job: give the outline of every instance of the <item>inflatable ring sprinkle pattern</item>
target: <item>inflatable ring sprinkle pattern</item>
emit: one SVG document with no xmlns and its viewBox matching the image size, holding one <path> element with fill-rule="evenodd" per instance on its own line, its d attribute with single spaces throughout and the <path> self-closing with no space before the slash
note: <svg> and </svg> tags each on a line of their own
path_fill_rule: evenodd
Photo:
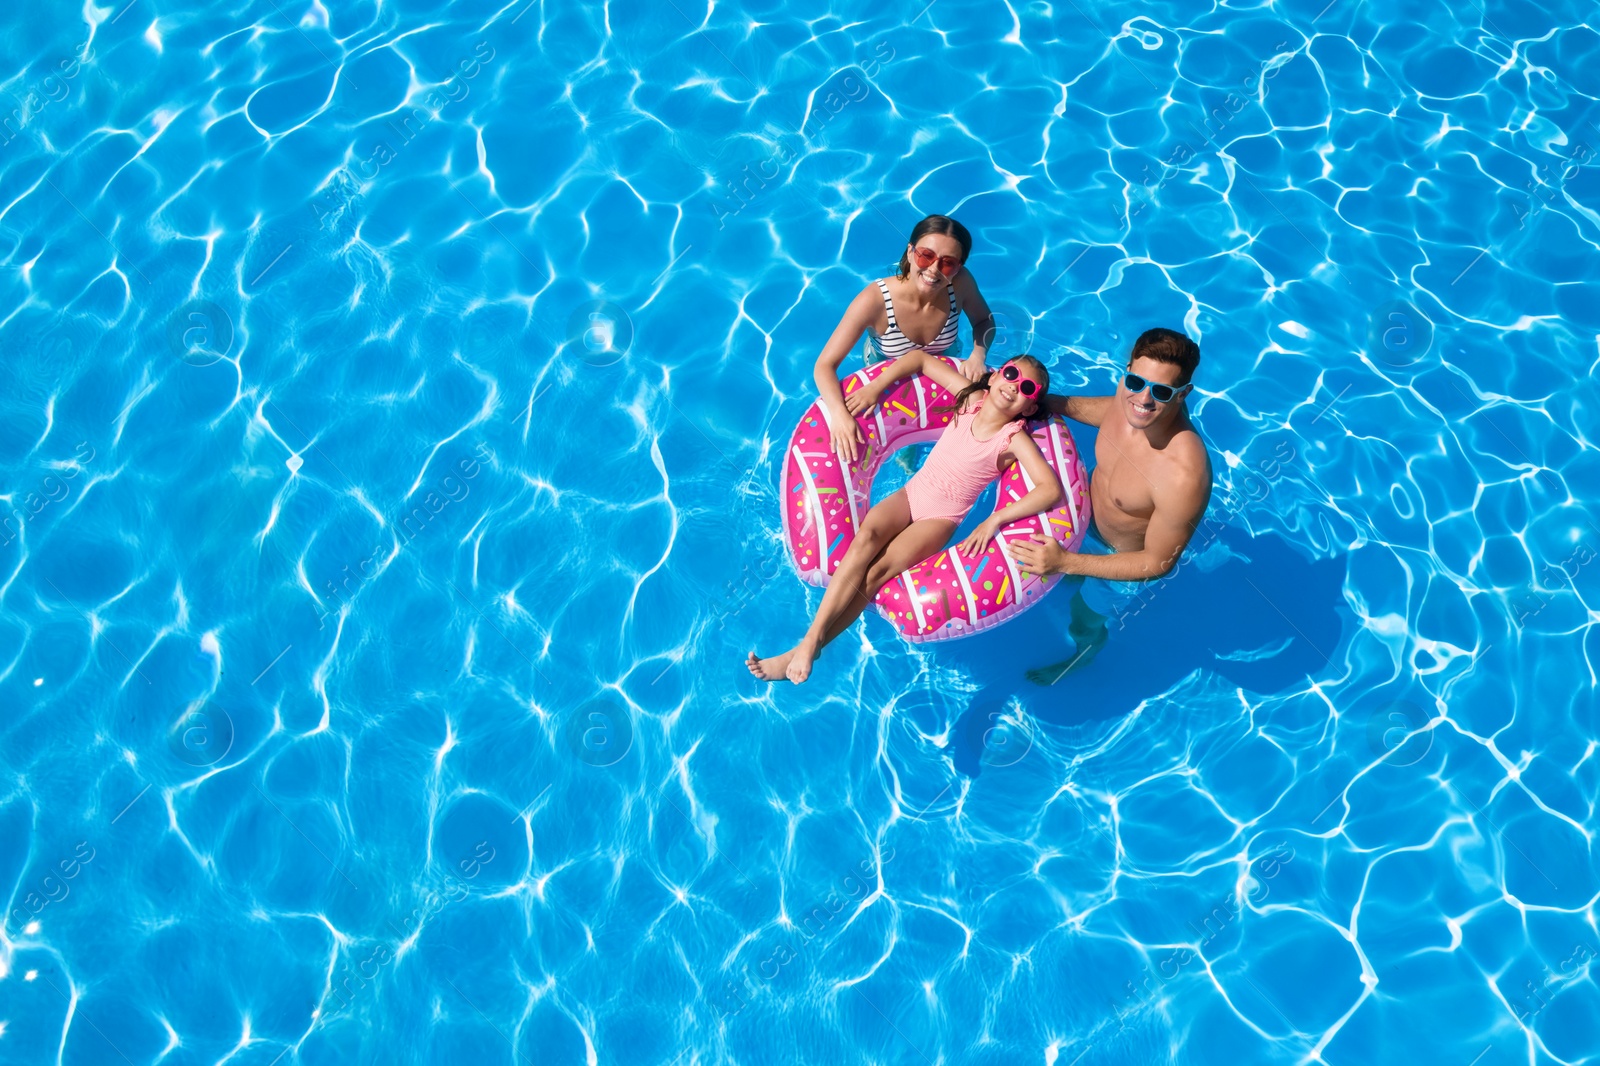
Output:
<svg viewBox="0 0 1600 1066">
<path fill-rule="evenodd" d="M 1006 540 L 1042 533 L 1055 539 L 1066 549 L 1076 551 L 1091 520 L 1087 473 L 1067 424 L 1058 415 L 1028 423 L 1028 431 L 1066 488 L 1064 502 L 1054 510 L 1007 524 L 982 555 L 968 557 L 952 546 L 916 564 L 885 585 L 874 604 L 906 641 L 917 643 L 943 640 L 974 634 L 1009 620 L 1039 602 L 1060 575 L 1042 579 L 1024 574 L 1000 545 Z M 922 375 L 912 375 L 884 394 L 872 412 L 855 418 L 867 442 L 857 462 L 842 461 L 830 449 L 827 416 L 819 400 L 807 410 L 791 436 L 782 469 L 780 492 L 785 543 L 801 578 L 824 587 L 840 563 L 870 505 L 872 482 L 888 456 L 901 447 L 936 440 L 953 417 L 948 411 L 934 411 L 953 402 L 951 394 Z M 1020 464 L 1013 464 L 1000 479 L 996 506 L 1020 499 L 1033 485 Z M 884 372 L 888 360 L 852 374 L 842 382 L 847 395 Z"/>
</svg>

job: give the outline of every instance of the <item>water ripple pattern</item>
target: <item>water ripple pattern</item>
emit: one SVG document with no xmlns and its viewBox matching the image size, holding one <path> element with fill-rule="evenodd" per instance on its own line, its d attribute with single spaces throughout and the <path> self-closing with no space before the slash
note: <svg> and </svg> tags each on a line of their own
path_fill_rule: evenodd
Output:
<svg viewBox="0 0 1600 1066">
<path fill-rule="evenodd" d="M 1335 0 L 854 4 L 254 0 L 10 5 L 0 24 L 0 1052 L 4 1063 L 558 1063 L 1531 1064 L 1600 1062 L 1596 842 L 1600 584 L 1594 370 L 1600 366 L 1600 49 L 1592 4 Z M 1066 593 L 995 634 L 915 649 L 870 617 L 830 648 L 806 686 L 757 687 L 740 661 L 790 644 L 818 600 L 783 560 L 777 488 L 783 441 L 814 396 L 811 365 L 850 297 L 894 263 L 916 219 L 954 213 L 977 235 L 969 266 L 1000 317 L 995 356 L 1031 348 L 1069 389 L 1107 392 L 1134 336 L 1153 324 L 1189 330 L 1205 353 L 1191 407 L 1216 461 L 1214 504 L 1181 567 L 1111 618 L 1100 655 L 1072 670 Z"/>
</svg>

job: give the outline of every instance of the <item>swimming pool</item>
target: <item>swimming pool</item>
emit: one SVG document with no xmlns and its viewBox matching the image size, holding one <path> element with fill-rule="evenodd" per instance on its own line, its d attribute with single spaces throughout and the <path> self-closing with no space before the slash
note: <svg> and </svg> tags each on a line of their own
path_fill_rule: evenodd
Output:
<svg viewBox="0 0 1600 1066">
<path fill-rule="evenodd" d="M 778 5 L 251 4 L 202 12 L 127 0 L 4 20 L 3 297 L 0 804 L 0 1057 L 9 1062 L 1028 1062 L 1594 1062 L 1596 800 L 1594 450 L 1583 427 L 1599 351 L 1600 46 L 1579 5 L 1375 5 L 1336 0 L 1227 11 L 1200 4 L 847 6 L 805 19 Z M 1031 348 L 1069 388 L 1106 392 L 1133 336 L 1155 323 L 1189 330 L 1204 350 L 1193 407 L 1218 469 L 1211 513 L 1183 567 L 1111 622 L 1111 641 L 1087 669 L 1050 683 L 1071 649 L 1060 597 L 989 636 L 913 649 L 873 617 L 838 641 L 805 686 L 757 687 L 740 660 L 789 640 L 816 597 L 782 559 L 775 455 L 812 396 L 811 361 L 849 298 L 895 259 L 913 222 L 948 211 L 977 236 L 971 267 L 1006 326 L 997 354 Z"/>
</svg>

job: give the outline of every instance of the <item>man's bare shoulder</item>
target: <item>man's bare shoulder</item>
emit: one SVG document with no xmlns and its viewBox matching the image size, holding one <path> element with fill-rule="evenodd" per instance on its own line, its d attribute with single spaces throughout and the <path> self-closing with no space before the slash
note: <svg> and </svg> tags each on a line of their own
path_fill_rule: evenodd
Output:
<svg viewBox="0 0 1600 1066">
<path fill-rule="evenodd" d="M 1209 496 L 1212 478 L 1212 468 L 1208 450 L 1198 432 L 1190 424 L 1175 433 L 1163 451 L 1163 456 L 1166 476 L 1157 478 L 1162 489 L 1176 500 L 1198 497 L 1203 500 Z"/>
<path fill-rule="evenodd" d="M 1175 433 L 1169 442 L 1166 450 L 1170 456 L 1186 463 L 1201 464 L 1209 469 L 1210 464 L 1209 453 L 1203 439 L 1193 425 L 1186 425 Z"/>
</svg>

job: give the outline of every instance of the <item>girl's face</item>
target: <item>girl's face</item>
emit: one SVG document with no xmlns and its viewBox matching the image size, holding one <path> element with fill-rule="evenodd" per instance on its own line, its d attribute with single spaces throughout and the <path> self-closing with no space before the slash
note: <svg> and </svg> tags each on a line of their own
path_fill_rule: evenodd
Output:
<svg viewBox="0 0 1600 1066">
<path fill-rule="evenodd" d="M 905 253 L 910 267 L 909 280 L 925 293 L 931 293 L 945 289 L 948 279 L 954 278 L 962 270 L 963 254 L 960 244 L 951 236 L 931 233 L 922 236 L 914 243 L 908 244 Z"/>
<path fill-rule="evenodd" d="M 1032 414 L 1037 407 L 1037 401 L 1044 393 L 1044 388 L 1036 373 L 1027 364 L 1019 362 L 1009 362 L 989 375 L 989 386 L 988 393 L 1000 412 L 1010 419 Z M 1024 391 L 1030 384 L 1032 388 L 1031 395 Z"/>
</svg>

